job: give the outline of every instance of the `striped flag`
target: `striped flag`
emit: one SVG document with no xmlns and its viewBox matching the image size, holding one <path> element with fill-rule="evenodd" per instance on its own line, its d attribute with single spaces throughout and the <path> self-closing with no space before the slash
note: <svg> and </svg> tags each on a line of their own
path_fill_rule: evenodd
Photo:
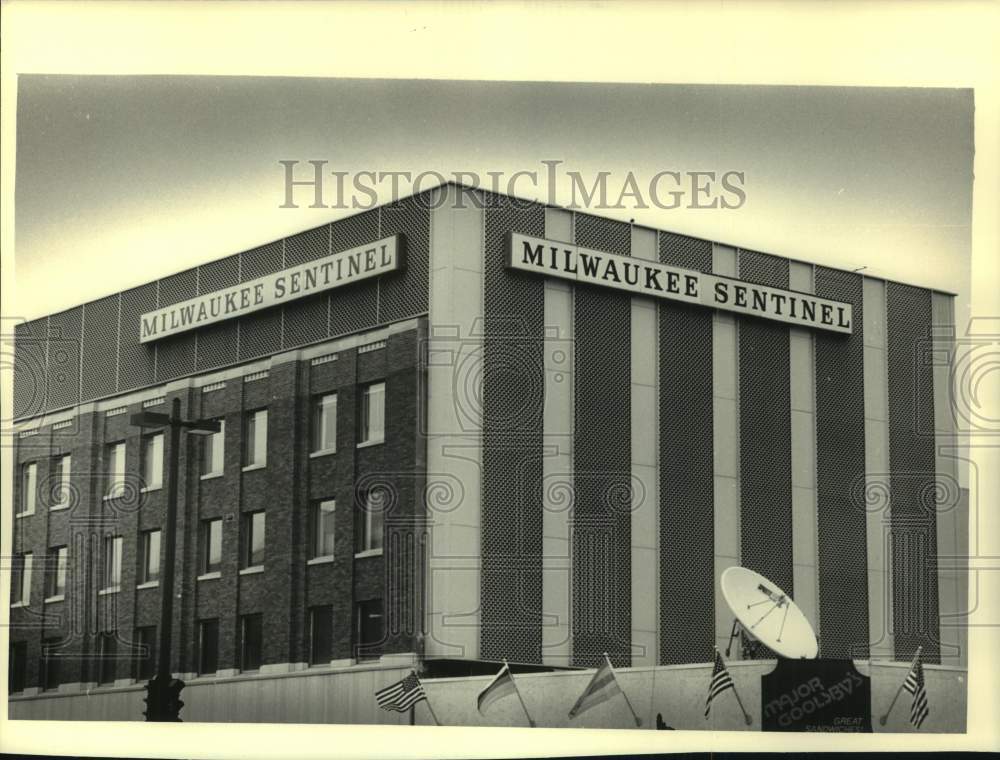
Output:
<svg viewBox="0 0 1000 760">
<path fill-rule="evenodd" d="M 735 690 L 734 684 L 718 650 L 716 649 L 713 669 L 705 709 L 705 719 L 709 717 L 711 706 L 714 699 L 719 695 L 728 689 Z"/>
<path fill-rule="evenodd" d="M 505 697 L 515 694 L 515 685 L 507 664 L 505 663 L 503 667 L 498 673 L 490 684 L 479 694 L 477 702 L 477 709 L 482 714 L 485 709 L 497 701 Z"/>
<path fill-rule="evenodd" d="M 381 708 L 388 711 L 405 712 L 418 702 L 427 698 L 422 686 L 414 671 L 400 681 L 375 692 L 376 701 Z"/>
<path fill-rule="evenodd" d="M 605 662 L 598 668 L 585 690 L 569 712 L 569 717 L 573 718 L 587 710 L 610 699 L 621 691 L 609 660 L 605 657 Z"/>
<path fill-rule="evenodd" d="M 910 714 L 910 721 L 913 726 L 919 729 L 929 713 L 925 684 L 920 652 L 918 649 L 910 670 L 904 682 L 903 687 L 906 691 L 913 695 Z"/>
</svg>

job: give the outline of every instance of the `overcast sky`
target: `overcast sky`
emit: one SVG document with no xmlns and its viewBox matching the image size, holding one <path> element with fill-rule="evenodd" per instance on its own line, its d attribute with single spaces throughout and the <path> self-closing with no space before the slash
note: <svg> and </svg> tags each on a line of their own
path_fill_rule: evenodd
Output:
<svg viewBox="0 0 1000 760">
<path fill-rule="evenodd" d="M 299 194 L 301 209 L 284 209 L 284 160 L 324 160 L 339 171 L 539 172 L 539 190 L 520 184 L 520 194 L 549 199 L 542 160 L 562 160 L 554 201 L 571 202 L 567 171 L 577 171 L 590 183 L 604 170 L 614 198 L 630 169 L 643 181 L 660 171 L 742 172 L 746 200 L 739 209 L 624 209 L 595 213 L 792 257 L 958 292 L 960 315 L 968 305 L 973 143 L 971 90 L 699 86 L 261 78 L 23 76 L 19 77 L 16 182 L 16 303 L 5 307 L 6 316 L 32 317 L 50 313 L 352 213 L 347 210 L 305 208 L 308 194 Z M 379 200 L 389 200 L 387 183 Z"/>
</svg>

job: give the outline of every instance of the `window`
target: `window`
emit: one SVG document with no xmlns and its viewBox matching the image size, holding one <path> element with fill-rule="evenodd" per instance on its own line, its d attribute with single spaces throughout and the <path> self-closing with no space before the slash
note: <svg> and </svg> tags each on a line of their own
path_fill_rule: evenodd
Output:
<svg viewBox="0 0 1000 760">
<path fill-rule="evenodd" d="M 42 642 L 42 684 L 44 690 L 53 690 L 57 689 L 61 681 L 59 656 L 58 651 L 62 641 L 58 638 L 45 638 Z"/>
<path fill-rule="evenodd" d="M 377 656 L 377 648 L 381 644 L 383 636 L 383 622 L 382 603 L 380 599 L 359 602 L 356 606 L 356 642 L 358 660 L 366 657 Z"/>
<path fill-rule="evenodd" d="M 12 570 L 11 599 L 12 604 L 26 605 L 30 603 L 31 582 L 33 557 L 32 553 L 28 552 L 14 556 Z"/>
<path fill-rule="evenodd" d="M 112 498 L 124 495 L 125 485 L 125 442 L 118 442 L 108 446 L 106 450 L 106 498 Z"/>
<path fill-rule="evenodd" d="M 218 668 L 218 646 L 219 624 L 218 619 L 200 620 L 199 625 L 199 674 L 214 674 Z"/>
<path fill-rule="evenodd" d="M 201 477 L 220 475 L 224 472 L 224 448 L 225 420 L 219 420 L 221 427 L 219 431 L 203 437 L 201 463 Z"/>
<path fill-rule="evenodd" d="M 135 638 L 136 648 L 133 663 L 133 677 L 137 680 L 149 680 L 155 675 L 157 663 L 156 643 L 157 639 L 157 630 L 155 626 L 136 627 Z"/>
<path fill-rule="evenodd" d="M 366 386 L 362 389 L 360 411 L 360 434 L 359 443 L 364 444 L 383 442 L 384 436 L 385 408 L 384 410 L 385 384 L 380 382 Z"/>
<path fill-rule="evenodd" d="M 122 550 L 123 540 L 121 536 L 105 536 L 104 541 L 104 563 L 103 590 L 116 590 L 120 588 L 121 574 Z"/>
<path fill-rule="evenodd" d="M 143 487 L 148 490 L 161 488 L 163 484 L 163 455 L 164 433 L 156 434 L 142 437 L 142 465 Z"/>
<path fill-rule="evenodd" d="M 19 507 L 17 514 L 22 515 L 29 515 L 34 513 L 37 493 L 37 463 L 32 462 L 22 466 L 21 475 L 21 491 Z"/>
<path fill-rule="evenodd" d="M 244 467 L 261 466 L 266 465 L 267 435 L 267 409 L 250 412 L 246 416 L 243 461 Z"/>
<path fill-rule="evenodd" d="M 201 522 L 201 574 L 218 572 L 221 570 L 222 540 L 222 520 L 218 518 Z"/>
<path fill-rule="evenodd" d="M 243 515 L 243 542 L 241 556 L 241 569 L 263 566 L 265 557 L 265 512 L 260 511 Z"/>
<path fill-rule="evenodd" d="M 313 415 L 313 431 L 312 452 L 331 452 L 336 450 L 336 434 L 337 394 L 327 394 L 314 400 Z"/>
<path fill-rule="evenodd" d="M 386 494 L 384 489 L 380 488 L 361 493 L 361 503 L 356 511 L 355 537 L 356 541 L 355 550 L 356 554 L 381 551 L 383 544 L 383 523 Z"/>
<path fill-rule="evenodd" d="M 27 664 L 27 642 L 23 641 L 12 642 L 9 643 L 8 677 L 9 693 L 23 692 L 26 686 Z"/>
<path fill-rule="evenodd" d="M 67 454 L 55 458 L 53 462 L 53 472 L 52 477 L 53 487 L 51 491 L 52 499 L 51 509 L 58 509 L 70 506 L 71 502 L 71 455 Z"/>
<path fill-rule="evenodd" d="M 158 581 L 160 572 L 160 549 L 161 533 L 159 529 L 145 531 L 140 534 L 139 551 L 139 562 L 138 583 L 143 584 Z"/>
<path fill-rule="evenodd" d="M 335 512 L 336 504 L 335 500 L 325 500 L 313 504 L 311 524 L 312 539 L 311 544 L 311 558 L 330 557 L 334 556 L 335 525 Z"/>
<path fill-rule="evenodd" d="M 46 576 L 46 598 L 61 598 L 65 595 L 68 558 L 68 550 L 66 546 L 51 548 L 49 552 L 49 565 Z"/>
<path fill-rule="evenodd" d="M 333 640 L 333 612 L 332 605 L 325 605 L 310 608 L 310 664 L 329 664 L 332 659 L 333 650 L 332 646 Z"/>
<path fill-rule="evenodd" d="M 256 613 L 241 616 L 241 628 L 240 667 L 242 671 L 254 671 L 259 670 L 262 662 L 262 613 Z"/>
<path fill-rule="evenodd" d="M 98 683 L 102 684 L 113 683 L 116 679 L 117 647 L 117 631 L 102 632 L 99 637 L 99 656 Z"/>
</svg>

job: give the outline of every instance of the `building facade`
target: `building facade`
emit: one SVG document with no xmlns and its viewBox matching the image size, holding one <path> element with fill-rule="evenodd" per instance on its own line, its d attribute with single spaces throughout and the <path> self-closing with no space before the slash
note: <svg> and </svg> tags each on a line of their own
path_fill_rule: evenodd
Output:
<svg viewBox="0 0 1000 760">
<path fill-rule="evenodd" d="M 305 671 L 339 673 L 414 661 L 430 676 L 482 675 L 504 658 L 526 670 L 594 667 L 606 653 L 619 669 L 704 664 L 728 644 L 732 622 L 717 580 L 726 567 L 742 564 L 767 576 L 795 599 L 818 634 L 821 657 L 908 662 L 920 646 L 925 664 L 963 670 L 967 655 L 961 620 L 967 593 L 966 577 L 935 559 L 967 553 L 967 506 L 957 467 L 936 445 L 952 429 L 949 369 L 952 295 L 452 185 L 448 185 L 20 326 L 15 347 L 16 458 L 10 664 L 12 703 L 83 690 L 125 688 L 150 676 L 156 646 L 167 462 L 179 461 L 173 671 L 190 683 Z M 135 412 L 168 410 L 176 397 L 187 419 L 223 420 L 215 436 L 185 436 L 174 453 L 161 432 L 129 424 Z M 733 660 L 774 657 L 750 644 L 733 647 Z"/>
</svg>

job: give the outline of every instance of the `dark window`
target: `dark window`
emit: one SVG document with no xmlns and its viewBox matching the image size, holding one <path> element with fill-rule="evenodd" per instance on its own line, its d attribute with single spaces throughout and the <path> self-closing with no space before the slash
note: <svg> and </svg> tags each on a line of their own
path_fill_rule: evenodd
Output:
<svg viewBox="0 0 1000 760">
<path fill-rule="evenodd" d="M 12 565 L 11 604 L 26 604 L 30 603 L 31 584 L 33 564 L 33 554 L 29 552 L 13 556 Z"/>
<path fill-rule="evenodd" d="M 59 638 L 45 638 L 42 643 L 42 681 L 44 690 L 52 690 L 57 689 L 61 681 L 60 670 L 59 648 L 61 641 Z"/>
<path fill-rule="evenodd" d="M 356 649 L 358 659 L 377 657 L 383 636 L 383 620 L 382 599 L 377 599 L 359 602 L 356 606 Z"/>
<path fill-rule="evenodd" d="M 243 523 L 241 561 L 241 568 L 263 566 L 265 558 L 265 511 L 243 514 Z"/>
<path fill-rule="evenodd" d="M 8 678 L 9 692 L 14 693 L 23 691 L 26 686 L 27 646 L 27 642 L 23 641 L 18 641 L 9 643 Z"/>
<path fill-rule="evenodd" d="M 267 456 L 267 410 L 263 409 L 247 413 L 245 419 L 243 461 L 243 466 L 265 466 Z"/>
<path fill-rule="evenodd" d="M 46 598 L 64 596 L 66 587 L 66 578 L 68 559 L 68 550 L 66 546 L 54 547 L 49 550 L 49 563 L 46 574 Z"/>
<path fill-rule="evenodd" d="M 331 452 L 336 450 L 336 432 L 337 394 L 328 394 L 314 399 L 313 408 L 312 452 Z"/>
<path fill-rule="evenodd" d="M 220 431 L 206 436 L 202 436 L 201 474 L 205 476 L 222 474 L 224 470 L 224 448 L 225 420 L 219 420 L 221 427 Z"/>
<path fill-rule="evenodd" d="M 385 385 L 382 381 L 363 387 L 361 391 L 359 429 L 359 444 L 378 443 L 384 441 L 385 419 Z"/>
<path fill-rule="evenodd" d="M 262 662 L 262 613 L 255 613 L 242 616 L 241 621 L 241 671 L 254 671 L 259 670 Z"/>
<path fill-rule="evenodd" d="M 222 543 L 222 520 L 218 518 L 201 522 L 201 555 L 200 570 L 202 574 L 221 571 Z"/>
<path fill-rule="evenodd" d="M 120 588 L 123 539 L 119 536 L 106 536 L 104 539 L 104 564 L 103 589 L 115 589 Z"/>
<path fill-rule="evenodd" d="M 136 628 L 134 658 L 134 679 L 143 681 L 151 679 L 156 672 L 157 660 L 156 644 L 157 640 L 157 628 L 153 625 Z"/>
<path fill-rule="evenodd" d="M 18 514 L 30 514 L 34 513 L 37 493 L 37 463 L 29 463 L 22 466 L 21 477 L 21 494 L 19 504 Z"/>
<path fill-rule="evenodd" d="M 214 674 L 218 668 L 218 644 L 219 626 L 218 619 L 200 620 L 199 627 L 199 674 Z"/>
<path fill-rule="evenodd" d="M 311 548 L 311 558 L 326 557 L 334 557 L 335 519 L 336 501 L 331 499 L 314 503 L 311 524 L 312 535 Z"/>
<path fill-rule="evenodd" d="M 99 673 L 98 682 L 103 684 L 115 682 L 116 677 L 117 649 L 117 633 L 113 631 L 101 633 L 99 637 Z"/>
<path fill-rule="evenodd" d="M 140 535 L 139 577 L 139 584 L 158 581 L 160 573 L 160 550 L 161 530 L 156 529 L 144 531 Z"/>
<path fill-rule="evenodd" d="M 126 446 L 125 442 L 112 443 L 106 447 L 106 496 L 113 498 L 125 496 L 126 468 Z"/>
<path fill-rule="evenodd" d="M 327 664 L 332 660 L 333 650 L 333 611 L 331 605 L 325 605 L 310 608 L 310 664 Z"/>
<path fill-rule="evenodd" d="M 381 550 L 383 546 L 383 533 L 384 511 L 387 500 L 387 492 L 382 488 L 361 492 L 359 502 L 355 514 L 356 519 L 355 530 L 355 552 L 360 553 Z"/>
<path fill-rule="evenodd" d="M 142 444 L 141 453 L 142 463 L 143 487 L 150 489 L 160 488 L 163 484 L 163 456 L 164 434 L 159 433 L 142 437 Z"/>
<path fill-rule="evenodd" d="M 52 486 L 50 490 L 52 499 L 51 508 L 56 509 L 66 507 L 73 503 L 71 488 L 71 479 L 72 459 L 71 455 L 67 454 L 55 458 L 53 462 L 53 468 L 51 480 Z"/>
</svg>

